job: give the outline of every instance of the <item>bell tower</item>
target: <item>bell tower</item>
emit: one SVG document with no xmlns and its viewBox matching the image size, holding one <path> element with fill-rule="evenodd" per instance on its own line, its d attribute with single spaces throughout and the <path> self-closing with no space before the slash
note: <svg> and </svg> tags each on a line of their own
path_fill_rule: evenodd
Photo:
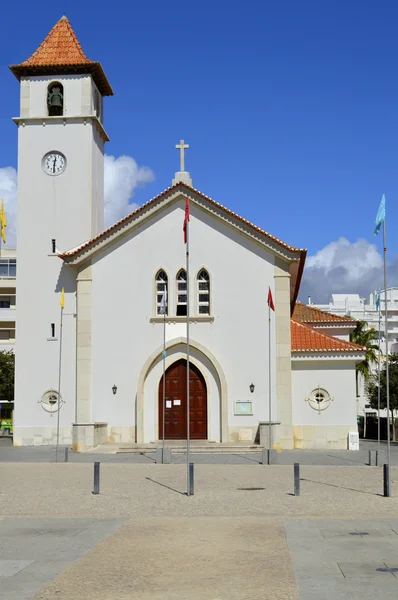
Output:
<svg viewBox="0 0 398 600">
<path fill-rule="evenodd" d="M 63 402 L 60 412 L 61 431 L 60 442 L 69 443 L 74 415 L 75 394 L 76 310 L 75 302 L 76 274 L 63 265 L 57 254 L 75 247 L 103 231 L 104 207 L 104 144 L 108 140 L 103 121 L 103 96 L 114 95 L 100 62 L 90 60 L 85 54 L 67 17 L 62 16 L 35 52 L 26 61 L 9 67 L 20 83 L 20 115 L 13 119 L 18 128 L 18 202 L 17 225 L 17 302 L 18 320 L 16 336 L 16 378 L 14 424 L 14 439 L 17 444 L 54 443 L 55 421 L 40 402 L 47 390 L 58 390 L 60 374 L 62 382 L 60 389 Z M 62 364 L 59 372 L 59 298 L 63 287 L 65 291 Z"/>
</svg>

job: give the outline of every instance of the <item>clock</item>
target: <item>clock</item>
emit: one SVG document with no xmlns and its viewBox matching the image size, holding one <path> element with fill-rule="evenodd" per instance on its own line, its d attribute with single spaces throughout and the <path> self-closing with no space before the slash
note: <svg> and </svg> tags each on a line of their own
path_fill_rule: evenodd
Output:
<svg viewBox="0 0 398 600">
<path fill-rule="evenodd" d="M 51 151 L 44 156 L 42 160 L 42 168 L 46 174 L 54 176 L 59 175 L 65 171 L 66 165 L 66 160 L 65 156 L 61 153 L 57 151 Z"/>
</svg>

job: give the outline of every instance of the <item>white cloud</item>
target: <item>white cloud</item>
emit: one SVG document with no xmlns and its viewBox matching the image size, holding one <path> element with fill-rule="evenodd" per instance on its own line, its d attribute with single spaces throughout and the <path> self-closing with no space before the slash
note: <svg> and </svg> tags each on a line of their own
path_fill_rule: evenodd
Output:
<svg viewBox="0 0 398 600">
<path fill-rule="evenodd" d="M 355 242 L 351 242 L 342 237 L 328 244 L 314 255 L 307 258 L 300 293 L 300 299 L 306 303 L 309 294 L 314 303 L 328 303 L 331 293 L 357 293 L 366 298 L 370 292 L 378 288 L 378 286 L 383 287 L 383 259 L 375 244 L 371 243 L 364 239 L 359 239 Z M 398 285 L 398 260 L 393 257 L 388 266 L 388 286 Z"/>
<path fill-rule="evenodd" d="M 105 155 L 104 191 L 105 199 L 105 227 L 109 226 L 133 210 L 137 206 L 131 202 L 136 188 L 154 179 L 154 175 L 151 169 L 147 167 L 140 167 L 132 157 L 126 156 L 115 157 Z M 0 199 L 4 198 L 7 221 L 7 247 L 15 247 L 16 241 L 17 182 L 17 171 L 12 167 L 0 168 Z"/>
<path fill-rule="evenodd" d="M 7 246 L 11 247 L 15 247 L 16 241 L 16 218 L 17 196 L 17 171 L 12 167 L 6 167 L 4 168 L 0 168 L 0 199 L 4 199 L 5 210 L 7 219 L 7 227 L 6 231 L 7 241 Z"/>
<path fill-rule="evenodd" d="M 105 228 L 122 218 L 137 207 L 131 200 L 137 187 L 153 180 L 154 175 L 151 169 L 147 167 L 139 167 L 134 159 L 128 156 L 121 156 L 117 158 L 105 155 L 105 177 L 104 181 L 105 211 Z"/>
</svg>

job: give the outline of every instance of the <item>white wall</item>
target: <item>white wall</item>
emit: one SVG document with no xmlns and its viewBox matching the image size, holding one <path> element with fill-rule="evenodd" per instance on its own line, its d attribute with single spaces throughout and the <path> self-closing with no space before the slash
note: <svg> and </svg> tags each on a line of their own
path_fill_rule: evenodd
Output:
<svg viewBox="0 0 398 600">
<path fill-rule="evenodd" d="M 357 431 L 355 364 L 354 360 L 340 359 L 315 360 L 317 359 L 299 360 L 292 360 L 293 419 L 295 442 L 295 447 L 302 448 L 320 448 L 324 447 L 339 448 L 347 448 L 347 439 L 349 431 Z M 333 399 L 328 408 L 320 412 L 312 408 L 306 400 L 310 395 L 311 391 L 319 386 L 326 390 Z"/>
<path fill-rule="evenodd" d="M 53 443 L 56 419 L 44 411 L 39 403 L 43 393 L 50 388 L 58 389 L 60 298 L 62 286 L 65 290 L 61 392 L 66 402 L 61 411 L 61 441 L 71 441 L 71 424 L 75 419 L 76 332 L 76 289 L 75 272 L 52 253 L 51 239 L 55 239 L 57 251 L 64 251 L 75 247 L 98 233 L 103 226 L 103 142 L 91 121 L 78 116 L 70 120 L 47 116 L 47 86 L 50 81 L 59 80 L 64 85 L 66 117 L 91 113 L 92 81 L 90 75 L 40 77 L 22 81 L 21 98 L 21 109 L 24 119 L 18 126 L 18 174 L 17 263 L 18 273 L 17 302 L 18 310 L 15 403 L 14 424 L 14 440 L 16 444 Z M 51 150 L 61 151 L 67 158 L 66 170 L 58 176 L 48 176 L 42 169 L 42 157 Z M 51 323 L 56 323 L 56 340 L 51 339 Z"/>
<path fill-rule="evenodd" d="M 92 79 L 91 75 L 67 75 L 63 74 L 58 76 L 57 75 L 39 76 L 26 78 L 26 77 L 21 78 L 21 117 L 29 117 L 40 118 L 48 115 L 47 98 L 48 85 L 53 82 L 58 82 L 62 84 L 64 91 L 64 115 L 69 117 L 94 115 L 93 96 L 93 91 L 96 87 Z"/>
<path fill-rule="evenodd" d="M 162 345 L 163 323 L 151 323 L 150 319 L 155 316 L 154 279 L 159 267 L 164 268 L 169 278 L 170 315 L 175 315 L 175 294 L 174 279 L 178 270 L 185 265 L 185 249 L 182 230 L 185 199 L 179 201 L 117 243 L 112 249 L 96 259 L 93 265 L 92 380 L 92 412 L 94 420 L 108 421 L 111 426 L 134 425 L 137 382 L 143 365 L 156 349 Z M 268 318 L 267 293 L 269 284 L 273 288 L 273 255 L 261 247 L 191 203 L 190 242 L 191 266 L 191 313 L 196 313 L 196 274 L 203 265 L 211 275 L 211 295 L 213 323 L 201 322 L 191 324 L 191 338 L 209 349 L 221 365 L 228 383 L 229 427 L 257 428 L 259 421 L 268 419 Z M 146 441 L 150 441 L 157 414 L 153 414 L 153 392 L 147 387 L 149 398 L 145 397 L 147 410 L 153 420 L 150 425 L 146 416 Z M 253 400 L 254 416 L 234 416 L 235 400 Z M 167 325 L 167 336 L 169 340 L 185 335 L 185 323 Z M 276 416 L 275 380 L 273 376 L 274 402 L 273 415 Z M 115 383 L 118 387 L 117 395 L 113 397 L 111 388 Z M 275 339 L 273 331 L 272 341 L 273 357 L 275 354 Z M 253 394 L 248 390 L 252 381 L 256 386 Z M 155 371 L 153 377 L 160 379 L 160 372 Z M 156 389 L 156 380 L 151 386 Z"/>
</svg>

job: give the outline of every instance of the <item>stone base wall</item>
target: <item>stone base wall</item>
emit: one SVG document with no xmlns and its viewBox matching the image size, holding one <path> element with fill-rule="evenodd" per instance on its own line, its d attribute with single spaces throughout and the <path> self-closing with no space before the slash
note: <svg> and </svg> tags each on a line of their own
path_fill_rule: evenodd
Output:
<svg viewBox="0 0 398 600">
<path fill-rule="evenodd" d="M 14 426 L 13 431 L 13 446 L 31 446 L 52 445 L 56 445 L 57 441 L 57 429 L 55 423 L 55 427 L 28 427 Z M 59 436 L 59 445 L 66 445 L 70 446 L 72 443 L 72 426 L 68 426 L 66 427 L 60 427 Z"/>
<path fill-rule="evenodd" d="M 228 426 L 228 442 L 245 442 L 254 443 L 258 436 L 258 425 L 254 426 Z"/>
<path fill-rule="evenodd" d="M 134 426 L 125 427 L 115 426 L 108 426 L 107 431 L 107 437 L 106 442 L 111 443 L 130 443 L 134 444 L 136 441 L 136 427 Z"/>
<path fill-rule="evenodd" d="M 357 427 L 352 425 L 342 425 L 314 426 L 310 425 L 308 426 L 293 426 L 294 444 L 294 448 L 301 449 L 348 449 L 348 434 L 352 432 L 357 432 Z"/>
</svg>

